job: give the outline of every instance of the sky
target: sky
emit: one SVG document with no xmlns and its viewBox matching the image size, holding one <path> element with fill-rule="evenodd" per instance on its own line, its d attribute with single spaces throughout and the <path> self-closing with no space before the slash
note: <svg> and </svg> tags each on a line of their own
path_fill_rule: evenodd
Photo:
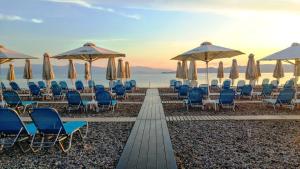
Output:
<svg viewBox="0 0 300 169">
<path fill-rule="evenodd" d="M 176 61 L 170 61 L 171 58 L 198 46 L 204 41 L 208 41 L 216 45 L 240 50 L 246 54 L 235 57 L 240 65 L 246 65 L 249 53 L 254 53 L 256 60 L 288 47 L 294 42 L 300 42 L 300 0 L 294 0 L 217 0 L 108 0 L 0 0 L 0 44 L 10 49 L 41 58 L 31 62 L 36 63 L 42 63 L 42 56 L 46 51 L 52 56 L 81 46 L 87 42 L 92 42 L 99 46 L 127 54 L 125 60 L 129 61 L 132 66 L 142 66 L 172 69 L 176 69 Z M 96 66 L 106 66 L 107 60 L 102 59 L 95 62 Z M 225 67 L 230 66 L 232 59 L 222 59 Z M 53 64 L 60 65 L 65 65 L 69 62 L 53 60 Z M 210 66 L 217 66 L 220 60 L 211 61 Z M 15 65 L 22 65 L 25 61 L 15 61 Z M 205 67 L 204 63 L 198 61 L 198 67 Z"/>
</svg>

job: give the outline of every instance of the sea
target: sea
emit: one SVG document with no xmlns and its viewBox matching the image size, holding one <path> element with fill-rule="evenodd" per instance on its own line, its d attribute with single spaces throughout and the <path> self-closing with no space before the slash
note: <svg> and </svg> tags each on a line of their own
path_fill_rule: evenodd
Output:
<svg viewBox="0 0 300 169">
<path fill-rule="evenodd" d="M 131 79 L 133 79 L 137 81 L 137 86 L 140 87 L 152 88 L 161 87 L 168 87 L 170 82 L 170 80 L 175 79 L 175 73 L 136 73 L 131 75 Z M 94 74 L 93 78 L 96 84 L 101 84 L 105 86 L 109 86 L 109 81 L 105 79 L 105 74 Z M 17 74 L 16 75 L 16 80 L 15 80 L 19 85 L 19 86 L 23 88 L 27 88 L 27 80 L 23 79 L 23 75 Z M 58 81 L 65 80 L 68 84 L 69 87 L 74 87 L 72 81 L 68 79 L 66 75 L 57 75 L 56 73 L 56 77 L 54 80 Z M 273 80 L 272 73 L 262 73 L 262 75 L 258 80 L 257 84 L 261 84 L 263 79 L 266 78 L 270 78 L 268 79 Z M 206 74 L 200 73 L 198 73 L 198 84 L 206 84 Z M 293 78 L 293 73 L 285 73 L 285 77 L 280 79 L 280 84 L 284 84 L 287 79 Z M 209 73 L 209 82 L 213 79 L 217 79 L 217 74 L 215 73 Z M 234 85 L 236 85 L 237 81 L 240 80 L 245 79 L 245 73 L 240 73 L 240 78 L 235 80 Z M 8 86 L 9 82 L 9 81 L 5 80 L 6 76 L 5 77 L 3 73 L 1 76 L 2 82 Z M 81 80 L 86 83 L 84 80 L 84 74 L 78 74 L 78 80 Z M 38 77 L 34 77 L 33 79 L 29 80 L 30 81 L 36 82 L 42 79 Z M 224 76 L 223 80 L 228 79 L 229 75 L 229 73 L 225 73 Z"/>
</svg>

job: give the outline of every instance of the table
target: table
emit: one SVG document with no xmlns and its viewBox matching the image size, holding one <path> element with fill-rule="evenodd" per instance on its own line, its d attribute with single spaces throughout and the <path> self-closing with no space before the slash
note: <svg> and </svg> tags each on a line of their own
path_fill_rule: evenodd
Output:
<svg viewBox="0 0 300 169">
<path fill-rule="evenodd" d="M 215 100 L 207 99 L 202 101 L 204 106 L 213 105 L 214 110 L 216 111 L 217 109 L 217 101 L 219 100 Z"/>
</svg>

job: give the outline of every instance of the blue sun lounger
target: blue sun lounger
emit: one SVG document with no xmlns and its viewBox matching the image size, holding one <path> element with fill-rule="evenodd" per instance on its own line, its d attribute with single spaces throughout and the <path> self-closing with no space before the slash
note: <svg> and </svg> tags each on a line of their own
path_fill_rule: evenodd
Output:
<svg viewBox="0 0 300 169">
<path fill-rule="evenodd" d="M 84 86 L 82 81 L 81 80 L 77 80 L 75 83 L 75 87 L 77 91 L 82 92 L 84 91 Z"/>
<path fill-rule="evenodd" d="M 87 103 L 90 101 L 84 100 L 82 99 L 80 93 L 78 91 L 72 90 L 74 91 L 68 91 L 66 95 L 68 103 L 68 111 L 70 112 L 72 110 L 80 110 L 78 109 L 83 108 L 84 112 L 88 111 L 87 110 Z"/>
<path fill-rule="evenodd" d="M 68 90 L 68 86 L 66 82 L 67 81 L 60 81 L 59 84 L 60 88 L 64 91 L 67 91 Z"/>
<path fill-rule="evenodd" d="M 286 106 L 293 110 L 295 105 L 294 104 L 293 102 L 295 94 L 295 89 L 291 88 L 283 88 L 280 92 L 277 98 L 275 99 L 264 99 L 263 102 L 266 105 L 271 104 L 273 106 L 274 110 L 276 110 L 276 106 Z"/>
<path fill-rule="evenodd" d="M 5 101 L 9 108 L 10 107 L 16 109 L 21 108 L 22 106 L 23 110 L 23 114 L 29 107 L 34 107 L 38 104 L 37 103 L 36 101 L 22 101 L 17 92 L 15 91 L 3 91 L 3 97 Z"/>
<path fill-rule="evenodd" d="M 45 85 L 44 81 L 38 81 L 38 86 L 42 89 L 46 89 L 46 83 Z"/>
<path fill-rule="evenodd" d="M 0 146 L 0 150 L 1 150 L 12 147 L 17 144 L 23 152 L 26 152 L 30 150 L 30 149 L 34 151 L 31 145 L 30 147 L 29 148 L 25 148 L 22 143 L 29 141 L 29 139 L 31 139 L 35 137 L 37 131 L 35 126 L 33 123 L 25 124 L 23 123 L 18 114 L 16 111 L 10 108 L 0 108 L 0 139 L 1 137 Z"/>
<path fill-rule="evenodd" d="M 120 84 L 116 85 L 115 88 L 116 98 L 121 98 L 126 99 L 127 98 L 127 94 L 125 86 L 124 86 Z"/>
<path fill-rule="evenodd" d="M 38 139 L 33 140 L 33 144 L 41 145 L 41 149 L 42 148 L 52 147 L 55 146 L 57 142 L 62 150 L 62 151 L 66 152 L 70 150 L 72 145 L 72 141 L 74 133 L 78 132 L 83 140 L 87 135 L 88 129 L 88 122 L 84 121 L 77 121 L 63 122 L 60 117 L 58 113 L 55 109 L 51 108 L 35 108 L 32 113 L 30 113 L 32 120 L 38 131 L 38 135 L 42 136 L 39 142 Z M 85 133 L 83 136 L 81 129 L 85 127 Z M 64 145 L 65 141 L 67 141 L 67 146 Z M 49 136 L 51 137 L 52 135 L 52 139 L 50 138 L 49 140 Z"/>
<path fill-rule="evenodd" d="M 102 111 L 106 106 L 109 110 L 111 107 L 113 112 L 114 110 L 117 105 L 117 100 L 113 99 L 109 92 L 105 91 L 98 91 L 96 94 L 96 99 L 98 106 L 102 108 Z"/>
<path fill-rule="evenodd" d="M 187 111 L 189 111 L 189 107 L 202 107 L 200 108 L 204 109 L 203 100 L 203 93 L 202 89 L 198 88 L 194 88 L 189 91 L 188 90 L 188 95 L 187 99 L 184 99 L 183 102 L 187 109 Z"/>
<path fill-rule="evenodd" d="M 8 84 L 11 86 L 12 90 L 16 91 L 17 92 L 21 92 L 22 91 L 18 84 L 16 82 L 12 81 Z"/>
<path fill-rule="evenodd" d="M 235 90 L 231 89 L 224 89 L 220 92 L 220 96 L 218 101 L 217 99 L 216 102 L 219 106 L 219 108 L 232 108 L 233 111 L 235 111 L 235 100 L 234 102 L 235 96 Z"/>
</svg>

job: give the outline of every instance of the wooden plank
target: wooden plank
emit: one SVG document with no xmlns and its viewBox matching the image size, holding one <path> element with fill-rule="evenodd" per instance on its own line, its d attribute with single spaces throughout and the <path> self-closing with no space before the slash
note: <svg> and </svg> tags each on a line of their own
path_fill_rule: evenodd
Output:
<svg viewBox="0 0 300 169">
<path fill-rule="evenodd" d="M 151 147 L 148 152 L 147 168 L 150 169 L 154 168 L 153 169 L 157 168 L 157 162 L 156 164 L 157 158 L 157 147 L 156 136 L 157 138 L 156 133 L 156 121 L 154 120 L 150 120 L 150 134 L 149 134 L 151 139 L 149 141 L 149 147 Z"/>
<path fill-rule="evenodd" d="M 169 169 L 176 169 L 177 167 L 176 160 L 174 154 L 173 147 L 172 149 L 172 144 L 170 139 L 169 132 L 168 130 L 166 121 L 162 121 L 162 126 L 164 138 L 165 153 L 166 157 L 167 167 Z"/>
<path fill-rule="evenodd" d="M 156 137 L 157 145 L 156 143 L 157 149 L 157 167 L 158 169 L 162 169 L 167 168 L 165 152 L 164 141 L 162 128 L 162 124 L 161 120 L 156 120 Z"/>
<path fill-rule="evenodd" d="M 139 169 L 143 169 L 147 167 L 148 153 L 149 149 L 153 148 L 152 147 L 152 145 L 149 145 L 149 143 L 151 139 L 155 139 L 155 137 L 151 138 L 150 135 L 150 125 L 151 121 L 150 120 L 146 120 L 145 122 L 145 126 L 144 130 L 143 137 L 142 141 L 138 158 L 137 164 L 137 168 Z"/>
</svg>

